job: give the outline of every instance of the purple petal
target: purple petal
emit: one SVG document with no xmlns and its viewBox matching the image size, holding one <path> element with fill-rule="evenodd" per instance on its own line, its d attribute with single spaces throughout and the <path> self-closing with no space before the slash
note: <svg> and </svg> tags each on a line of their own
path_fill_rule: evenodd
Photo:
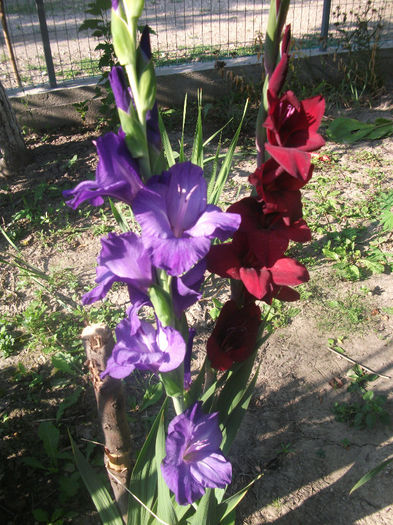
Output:
<svg viewBox="0 0 393 525">
<path fill-rule="evenodd" d="M 186 350 L 186 344 L 182 336 L 178 331 L 171 327 L 162 327 L 159 323 L 159 327 L 157 331 L 157 345 L 161 352 L 165 354 L 162 362 L 159 367 L 159 371 L 164 373 L 176 369 L 183 362 Z"/>
<path fill-rule="evenodd" d="M 204 273 L 206 269 L 206 261 L 203 259 L 197 263 L 194 267 L 181 277 L 172 280 L 172 296 L 175 315 L 179 318 L 183 312 L 198 300 L 200 299 L 201 295 L 200 288 L 204 279 Z"/>
<path fill-rule="evenodd" d="M 136 234 L 130 232 L 119 235 L 109 233 L 107 238 L 101 239 L 102 249 L 100 256 L 100 264 L 104 266 L 121 280 L 132 283 L 137 283 L 140 289 L 147 289 L 153 282 L 151 261 L 149 256 L 145 249 L 141 240 Z"/>
<path fill-rule="evenodd" d="M 149 144 L 154 146 L 157 150 L 161 150 L 161 136 L 159 128 L 158 119 L 158 107 L 156 101 L 152 109 L 147 111 L 146 117 L 147 133 L 147 137 Z"/>
<path fill-rule="evenodd" d="M 101 378 L 104 378 L 107 374 L 113 378 L 118 379 L 122 379 L 130 375 L 135 369 L 134 365 L 125 363 L 121 364 L 117 363 L 112 356 L 107 360 L 107 365 L 105 371 L 101 374 Z"/>
<path fill-rule="evenodd" d="M 231 482 L 232 476 L 232 467 L 230 462 L 219 452 L 217 453 L 212 453 L 202 460 L 190 465 L 190 472 L 197 482 L 203 486 L 214 488 L 224 488 Z"/>
<path fill-rule="evenodd" d="M 178 467 L 167 464 L 164 460 L 161 465 L 161 469 L 163 477 L 168 486 L 174 493 L 178 504 L 183 505 L 191 504 L 201 498 L 205 491 L 204 487 L 196 482 L 190 473 L 186 465 L 181 465 Z"/>
<path fill-rule="evenodd" d="M 209 251 L 211 243 L 209 239 L 204 237 L 194 238 L 181 238 L 161 239 L 152 237 L 145 240 L 146 247 L 149 247 L 152 251 L 153 264 L 157 267 L 164 269 L 169 275 L 176 276 L 181 275 L 195 265 L 199 261 L 205 257 Z"/>
<path fill-rule="evenodd" d="M 125 76 L 123 70 L 122 66 L 114 66 L 109 74 L 109 78 L 111 86 L 115 100 L 116 106 L 124 112 L 128 113 L 131 101 L 130 93 L 128 87 Z"/>
<path fill-rule="evenodd" d="M 205 236 L 211 238 L 217 238 L 222 241 L 228 239 L 239 227 L 241 220 L 241 216 L 238 214 L 222 212 L 218 207 L 209 205 L 204 213 L 200 217 L 193 227 L 185 232 L 189 235 L 193 237 Z"/>
<path fill-rule="evenodd" d="M 83 296 L 82 300 L 83 304 L 90 304 L 105 297 L 114 282 L 123 282 L 129 285 L 130 298 L 133 303 L 138 303 L 147 300 L 147 290 L 153 283 L 153 276 L 151 260 L 148 254 L 145 250 L 141 240 L 135 233 L 130 232 L 124 234 L 118 235 L 110 233 L 107 238 L 101 238 L 102 248 L 98 260 L 98 265 L 96 271 L 96 281 L 99 285 Z"/>
<path fill-rule="evenodd" d="M 217 488 L 223 488 L 231 481 L 232 473 L 232 468 L 230 464 L 222 454 L 219 448 L 222 436 L 218 423 L 218 414 L 204 414 L 201 402 L 197 402 L 172 420 L 168 427 L 168 433 L 166 441 L 166 456 L 161 465 L 162 475 L 169 488 L 174 492 L 177 502 L 182 505 L 191 504 L 203 495 L 206 487 Z"/>
<path fill-rule="evenodd" d="M 143 237 L 158 237 L 165 238 L 173 236 L 166 209 L 165 201 L 162 195 L 154 191 L 147 189 L 142 189 L 137 195 L 133 203 L 133 211 L 142 229 Z M 156 189 L 157 185 L 153 187 Z"/>
<path fill-rule="evenodd" d="M 128 317 L 120 322 L 116 329 L 116 335 L 117 341 L 113 349 L 112 355 L 102 377 L 108 374 L 114 377 L 124 377 L 132 372 L 134 368 L 164 373 L 175 369 L 183 362 L 186 349 L 185 341 L 179 332 L 171 327 L 162 327 L 157 319 L 157 330 L 148 322 L 140 320 L 138 316 L 140 305 L 134 306 L 128 309 Z"/>
<path fill-rule="evenodd" d="M 84 181 L 71 190 L 67 190 L 63 192 L 64 197 L 71 200 L 66 201 L 67 205 L 75 209 L 84 201 L 89 200 L 94 205 L 102 205 L 103 201 L 103 196 L 109 196 L 131 204 L 136 194 L 143 186 L 140 178 L 138 174 L 138 167 L 136 162 L 131 156 L 126 145 L 124 137 L 124 133 L 120 130 L 118 134 L 111 132 L 97 139 L 96 144 L 99 160 L 96 171 L 96 177 L 95 181 Z"/>
<path fill-rule="evenodd" d="M 179 164 L 175 164 L 170 170 L 171 175 L 166 196 L 167 211 L 170 223 L 175 236 L 179 236 L 194 225 L 206 208 L 207 202 L 207 188 L 202 169 L 198 166 L 194 165 L 189 162 Z"/>
<path fill-rule="evenodd" d="M 143 53 L 145 60 L 148 61 L 151 59 L 152 55 L 150 41 L 150 30 L 148 25 L 145 25 L 143 29 L 142 34 L 140 40 L 140 48 Z"/>
<path fill-rule="evenodd" d="M 117 282 L 117 278 L 109 272 L 107 272 L 104 278 L 101 280 L 99 285 L 88 292 L 82 297 L 82 304 L 84 305 L 91 304 L 99 300 L 102 300 L 107 294 L 111 288 L 114 282 Z"/>
</svg>

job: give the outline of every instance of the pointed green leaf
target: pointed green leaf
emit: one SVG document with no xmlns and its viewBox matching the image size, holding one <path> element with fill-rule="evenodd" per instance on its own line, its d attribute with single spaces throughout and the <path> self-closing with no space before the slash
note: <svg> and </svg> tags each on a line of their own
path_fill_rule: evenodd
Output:
<svg viewBox="0 0 393 525">
<path fill-rule="evenodd" d="M 242 420 L 247 410 L 253 394 L 254 392 L 256 382 L 258 377 L 260 365 L 259 365 L 252 380 L 244 392 L 242 396 L 236 403 L 231 403 L 231 410 L 229 416 L 225 418 L 226 420 L 223 429 L 223 439 L 221 447 L 224 454 L 228 453 L 234 439 L 240 426 Z"/>
<path fill-rule="evenodd" d="M 109 201 L 112 213 L 117 223 L 120 227 L 122 231 L 126 233 L 130 231 L 130 228 L 125 217 L 122 213 L 113 202 L 109 197 Z"/>
<path fill-rule="evenodd" d="M 376 467 L 371 470 L 367 473 L 354 485 L 350 491 L 350 494 L 372 479 L 374 477 L 380 472 L 386 468 L 389 464 L 393 462 L 393 458 L 384 461 Z"/>
<path fill-rule="evenodd" d="M 220 156 L 221 144 L 221 136 L 217 146 L 217 147 L 211 174 L 210 177 L 207 190 L 207 198 L 209 203 L 211 200 L 211 196 L 214 190 L 216 182 L 217 177 L 218 161 Z M 224 157 L 225 159 L 225 154 Z"/>
<path fill-rule="evenodd" d="M 342 117 L 337 117 L 330 125 L 327 130 L 328 138 L 337 142 L 349 143 L 349 144 L 365 139 L 373 140 L 374 139 L 379 139 L 392 134 L 393 132 L 393 121 L 385 119 L 378 119 L 373 123 L 367 123 L 354 119 Z"/>
<path fill-rule="evenodd" d="M 246 102 L 241 120 L 233 138 L 230 145 L 226 156 L 218 175 L 209 199 L 208 200 L 209 204 L 213 204 L 217 205 L 226 182 L 229 174 L 232 163 L 233 157 L 238 140 L 240 132 L 248 106 L 248 99 Z"/>
<path fill-rule="evenodd" d="M 189 521 L 189 525 L 211 525 L 217 522 L 217 501 L 213 489 L 207 489 L 205 494 L 199 501 L 196 513 L 193 515 Z"/>
<path fill-rule="evenodd" d="M 167 403 L 167 398 L 166 398 L 154 422 L 143 446 L 139 453 L 133 470 L 131 475 L 130 486 L 130 491 L 138 497 L 149 509 L 153 508 L 155 498 L 157 489 L 157 473 L 155 457 L 156 438 L 162 414 L 165 410 Z M 128 517 L 128 525 L 140 525 L 144 523 L 148 523 L 151 514 L 133 498 L 129 498 Z"/>
<path fill-rule="evenodd" d="M 203 169 L 203 142 L 202 119 L 202 95 L 201 91 L 198 91 L 198 114 L 195 132 L 192 152 L 191 157 L 191 162 L 199 166 Z"/>
<path fill-rule="evenodd" d="M 200 398 L 202 394 L 202 390 L 205 379 L 206 361 L 206 357 L 196 379 L 192 381 L 189 391 L 186 394 L 186 403 L 187 407 L 192 405 L 194 403 Z"/>
<path fill-rule="evenodd" d="M 218 514 L 220 517 L 220 523 L 227 517 L 231 515 L 231 514 L 247 493 L 250 487 L 264 475 L 261 473 L 253 480 L 239 491 L 235 494 L 226 499 L 219 504 L 218 509 Z"/>
<path fill-rule="evenodd" d="M 158 492 L 157 515 L 163 520 L 172 525 L 176 525 L 178 521 L 171 501 L 171 497 L 169 489 L 164 480 L 161 473 L 161 463 L 166 454 L 165 445 L 165 431 L 164 420 L 165 412 L 162 412 L 157 433 L 155 454 L 157 474 Z"/>
<path fill-rule="evenodd" d="M 231 375 L 227 380 L 214 406 L 214 411 L 218 411 L 220 414 L 220 423 L 225 425 L 228 418 L 237 405 L 241 400 L 246 390 L 253 366 L 256 354 L 255 350 L 251 356 L 244 361 L 233 366 Z"/>
<path fill-rule="evenodd" d="M 121 517 L 117 508 L 104 484 L 99 479 L 95 471 L 91 467 L 74 442 L 70 434 L 69 435 L 76 465 L 95 506 L 104 525 L 124 525 Z"/>
<path fill-rule="evenodd" d="M 179 161 L 180 162 L 184 162 L 185 160 L 184 147 L 184 137 L 185 127 L 187 108 L 187 94 L 186 92 L 184 100 L 183 113 L 182 126 L 182 130 L 180 142 Z"/>
<path fill-rule="evenodd" d="M 168 164 L 169 167 L 173 166 L 175 163 L 174 151 L 173 150 L 163 121 L 160 112 L 159 113 L 159 128 L 162 140 L 165 156 L 167 160 Z"/>
</svg>

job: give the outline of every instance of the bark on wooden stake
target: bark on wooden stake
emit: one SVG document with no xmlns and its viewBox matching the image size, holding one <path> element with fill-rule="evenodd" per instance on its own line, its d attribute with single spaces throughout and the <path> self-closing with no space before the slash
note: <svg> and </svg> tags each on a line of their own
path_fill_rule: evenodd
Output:
<svg viewBox="0 0 393 525">
<path fill-rule="evenodd" d="M 15 114 L 4 89 L 0 82 L 0 149 L 3 153 L 3 157 L 0 161 L 0 176 L 11 176 L 20 169 L 25 167 L 31 161 L 31 155 L 25 144 L 24 140 L 17 122 Z"/>
<path fill-rule="evenodd" d="M 87 357 L 87 361 L 96 398 L 99 417 L 105 438 L 105 464 L 108 474 L 112 472 L 121 483 L 117 483 L 111 475 L 109 477 L 115 497 L 125 523 L 127 522 L 128 495 L 123 486 L 128 487 L 130 472 L 130 453 L 131 445 L 130 432 L 126 418 L 124 394 L 121 381 L 107 376 L 102 380 L 99 375 L 106 367 L 106 363 L 112 352 L 114 341 L 110 329 L 104 324 L 94 324 L 86 327 L 82 333 L 82 337 Z"/>
</svg>

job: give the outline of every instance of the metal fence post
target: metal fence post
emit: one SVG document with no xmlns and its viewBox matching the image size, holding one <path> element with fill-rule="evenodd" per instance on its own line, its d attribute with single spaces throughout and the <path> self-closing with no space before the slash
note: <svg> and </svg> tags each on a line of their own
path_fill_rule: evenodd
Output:
<svg viewBox="0 0 393 525">
<path fill-rule="evenodd" d="M 320 49 L 325 51 L 327 47 L 327 43 L 329 24 L 331 5 L 331 0 L 324 0 L 323 9 L 321 29 L 320 39 L 321 41 Z"/>
<path fill-rule="evenodd" d="M 44 6 L 43 0 L 35 0 L 36 4 L 40 27 L 41 36 L 43 45 L 44 53 L 49 81 L 50 87 L 56 87 L 56 77 L 53 62 L 48 31 Z"/>
</svg>

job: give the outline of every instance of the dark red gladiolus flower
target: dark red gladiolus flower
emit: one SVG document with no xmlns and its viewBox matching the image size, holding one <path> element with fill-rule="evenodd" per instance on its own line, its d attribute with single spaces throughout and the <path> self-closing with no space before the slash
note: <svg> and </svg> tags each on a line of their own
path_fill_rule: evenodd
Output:
<svg viewBox="0 0 393 525">
<path fill-rule="evenodd" d="M 243 233 L 236 233 L 231 243 L 212 246 L 207 256 L 207 267 L 210 272 L 215 273 L 223 277 L 229 277 L 233 279 L 241 280 L 249 293 L 258 299 L 271 304 L 273 297 L 286 301 L 298 300 L 299 296 L 297 292 L 288 287 L 307 282 L 309 277 L 307 268 L 295 260 L 287 257 L 280 257 L 270 266 L 263 266 L 257 257 L 253 248 L 249 245 L 247 235 Z"/>
<path fill-rule="evenodd" d="M 251 355 L 255 348 L 258 331 L 261 321 L 261 312 L 259 307 L 255 303 L 251 303 L 239 308 L 234 300 L 230 300 L 224 305 L 218 318 L 214 329 L 207 342 L 207 354 L 210 360 L 212 367 L 219 370 L 226 370 L 230 368 L 234 362 L 240 362 L 246 359 Z"/>
<path fill-rule="evenodd" d="M 242 220 L 239 228 L 234 237 L 236 238 L 240 234 L 246 234 L 248 245 L 262 266 L 272 266 L 276 260 L 282 257 L 288 247 L 289 240 L 293 240 L 297 242 L 306 242 L 311 240 L 311 233 L 305 221 L 300 219 L 289 226 L 286 225 L 282 214 L 278 213 L 265 213 L 265 204 L 257 201 L 254 197 L 247 197 L 235 203 L 228 208 L 228 212 L 240 214 Z"/>
<path fill-rule="evenodd" d="M 264 201 L 264 214 L 280 213 L 284 222 L 287 226 L 302 218 L 302 206 L 300 193 L 299 189 L 303 187 L 311 177 L 313 169 L 310 159 L 308 160 L 306 165 L 294 176 L 287 172 L 283 168 L 274 158 L 270 158 L 269 160 L 256 169 L 254 173 L 250 175 L 249 182 L 255 186 L 259 199 Z M 269 150 L 276 155 L 278 150 L 283 150 L 286 148 L 273 148 L 269 147 Z M 293 161 L 293 169 L 297 161 Z M 305 152 L 298 151 L 297 153 L 301 154 Z M 276 158 L 281 158 L 278 154 Z"/>
<path fill-rule="evenodd" d="M 325 142 L 321 135 L 317 132 L 321 122 L 325 107 L 325 102 L 322 96 L 319 95 L 302 101 L 298 100 L 292 91 L 288 91 L 282 97 L 278 98 L 276 93 L 268 90 L 268 98 L 269 106 L 268 115 L 263 125 L 267 130 L 267 139 L 270 145 L 299 149 L 303 151 L 313 151 L 318 149 L 323 146 Z"/>
</svg>

